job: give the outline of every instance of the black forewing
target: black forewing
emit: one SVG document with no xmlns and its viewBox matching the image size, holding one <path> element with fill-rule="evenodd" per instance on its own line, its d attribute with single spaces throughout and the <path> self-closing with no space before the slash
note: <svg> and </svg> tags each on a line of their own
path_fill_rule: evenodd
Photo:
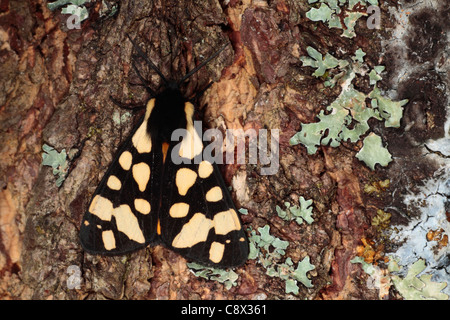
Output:
<svg viewBox="0 0 450 320">
<path fill-rule="evenodd" d="M 242 265 L 247 259 L 249 252 L 248 242 L 242 224 L 227 187 L 224 182 L 217 164 L 212 163 L 213 171 L 207 178 L 202 178 L 198 175 L 195 182 L 184 196 L 179 194 L 176 184 L 176 173 L 183 168 L 187 168 L 198 174 L 199 170 L 199 164 L 174 164 L 169 156 L 167 156 L 163 178 L 165 183 L 162 187 L 162 198 L 160 216 L 162 242 L 172 250 L 189 260 L 208 265 L 219 267 L 232 267 Z M 200 241 L 193 245 L 180 248 L 173 245 L 174 240 L 197 213 L 201 213 L 212 222 L 213 226 L 210 227 L 205 241 Z M 218 227 L 214 227 L 214 218 L 219 212 L 229 212 L 225 215 L 236 220 L 240 227 L 223 234 L 217 234 Z M 189 204 L 189 210 L 187 216 L 180 218 L 174 218 L 170 216 L 169 212 L 172 205 L 180 202 Z M 214 187 L 220 187 L 223 196 L 221 200 L 212 202 L 206 200 L 206 193 Z M 211 261 L 211 254 L 213 243 L 219 244 L 219 247 L 225 246 L 220 261 Z M 195 232 L 202 233 L 208 221 L 195 230 L 195 228 L 189 230 L 195 239 Z M 168 153 L 170 156 L 171 148 Z"/>
<path fill-rule="evenodd" d="M 161 178 L 162 162 L 162 156 L 161 149 L 154 148 L 148 153 L 139 153 L 134 146 L 132 138 L 145 119 L 143 117 L 118 152 L 94 193 L 89 208 L 85 214 L 80 228 L 80 241 L 85 251 L 96 254 L 122 254 L 139 249 L 157 240 L 156 230 L 157 222 L 157 212 L 159 204 L 159 190 Z M 146 162 L 150 169 L 150 176 L 145 190 L 141 191 L 133 175 L 133 165 Z M 148 201 L 151 209 L 149 213 L 143 214 L 135 209 L 135 199 L 144 199 Z M 129 152 L 132 158 L 130 167 L 124 169 L 118 160 L 125 152 Z M 117 177 L 122 187 L 118 190 L 111 189 L 108 185 L 108 179 L 112 176 Z M 123 205 L 128 206 L 131 212 L 125 212 L 126 216 L 116 209 Z M 98 206 L 98 214 L 93 207 L 93 202 L 101 198 L 103 204 Z M 111 231 L 114 242 L 114 246 L 110 244 L 108 250 L 105 245 L 105 239 L 111 241 Z M 121 229 L 127 232 L 120 231 L 118 227 L 118 219 L 122 220 Z M 113 212 L 109 212 L 112 207 Z"/>
</svg>

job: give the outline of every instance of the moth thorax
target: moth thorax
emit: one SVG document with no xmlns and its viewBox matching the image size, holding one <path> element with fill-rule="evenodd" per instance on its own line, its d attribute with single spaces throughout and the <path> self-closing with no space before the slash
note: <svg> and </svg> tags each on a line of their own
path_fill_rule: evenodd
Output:
<svg viewBox="0 0 450 320">
<path fill-rule="evenodd" d="M 155 106 L 150 116 L 148 123 L 148 130 L 151 136 L 156 138 L 162 142 L 166 142 L 170 143 L 173 131 L 177 129 L 185 129 L 187 125 L 185 110 L 185 105 L 186 101 L 179 90 L 175 90 L 167 89 L 155 98 Z"/>
</svg>

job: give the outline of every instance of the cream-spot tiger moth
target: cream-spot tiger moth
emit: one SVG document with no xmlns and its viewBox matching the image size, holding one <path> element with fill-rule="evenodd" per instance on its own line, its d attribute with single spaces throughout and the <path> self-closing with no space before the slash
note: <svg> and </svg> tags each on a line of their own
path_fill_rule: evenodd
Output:
<svg viewBox="0 0 450 320">
<path fill-rule="evenodd" d="M 151 68 L 159 74 L 165 84 L 165 89 L 158 94 L 146 86 L 152 96 L 146 105 L 146 112 L 123 144 L 97 188 L 81 223 L 80 238 L 83 249 L 91 254 L 114 255 L 125 254 L 151 245 L 162 244 L 189 260 L 216 267 L 230 267 L 242 265 L 247 259 L 249 251 L 248 241 L 240 219 L 217 165 L 214 161 L 203 160 L 199 162 L 193 161 L 205 147 L 199 133 L 193 125 L 194 105 L 183 96 L 180 87 L 187 79 L 219 54 L 226 46 L 218 51 L 178 81 L 167 80 L 136 43 L 128 36 L 139 56 L 145 60 Z M 186 133 L 181 142 L 171 140 L 172 133 L 178 129 L 184 129 Z M 184 160 L 192 160 L 176 164 L 171 157 L 173 151 Z M 133 62 L 133 66 L 140 79 L 144 80 Z"/>
</svg>

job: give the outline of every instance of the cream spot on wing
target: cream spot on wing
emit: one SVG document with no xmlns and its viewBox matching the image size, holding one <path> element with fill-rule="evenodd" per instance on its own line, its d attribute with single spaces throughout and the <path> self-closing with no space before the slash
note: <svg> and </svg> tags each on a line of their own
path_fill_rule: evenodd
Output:
<svg viewBox="0 0 450 320">
<path fill-rule="evenodd" d="M 134 165 L 133 164 L 132 171 L 133 177 L 136 182 L 138 185 L 139 189 L 141 192 L 145 191 L 147 185 L 150 177 L 150 168 L 145 162 L 141 162 L 141 163 Z"/>
<path fill-rule="evenodd" d="M 112 214 L 113 210 L 113 205 L 111 201 L 99 195 L 96 195 L 93 199 L 88 210 L 91 214 L 95 215 L 99 218 L 104 221 L 110 221 L 111 219 Z"/>
<path fill-rule="evenodd" d="M 187 203 L 179 202 L 181 203 L 176 203 L 173 205 L 171 207 L 169 211 L 170 216 L 174 218 L 181 218 L 187 216 L 187 215 L 189 211 L 189 206 Z"/>
<path fill-rule="evenodd" d="M 199 164 L 198 173 L 199 173 L 199 177 L 204 179 L 205 178 L 209 177 L 213 171 L 213 167 L 211 163 L 205 160 Z"/>
<path fill-rule="evenodd" d="M 234 230 L 241 230 L 241 225 L 237 214 L 234 209 L 229 209 L 229 210 L 217 213 L 212 220 L 207 218 L 203 213 L 196 213 L 182 228 L 178 235 L 174 239 L 171 246 L 178 248 L 189 248 L 200 242 L 206 242 L 210 229 L 214 227 L 216 235 L 225 235 Z M 218 252 L 217 250 L 214 257 L 218 259 Z"/>
<path fill-rule="evenodd" d="M 144 243 L 145 241 L 142 231 L 139 226 L 136 216 L 132 213 L 131 209 L 128 205 L 124 204 L 114 209 L 113 214 L 116 220 L 117 229 L 127 235 L 129 239 L 133 240 L 139 243 Z"/>
<path fill-rule="evenodd" d="M 85 226 L 89 226 L 89 222 L 86 220 L 84 220 L 84 224 Z"/>
<path fill-rule="evenodd" d="M 211 245 L 209 253 L 209 258 L 212 262 L 217 263 L 218 263 L 222 260 L 224 252 L 225 246 L 225 245 L 218 242 L 213 242 Z"/>
<path fill-rule="evenodd" d="M 155 101 L 155 99 L 151 99 L 147 104 L 144 120 L 138 129 L 137 129 L 132 138 L 132 142 L 134 146 L 139 153 L 147 153 L 151 152 L 152 147 L 152 143 L 151 138 L 148 132 L 147 133 L 147 128 L 148 120 L 153 109 Z"/>
<path fill-rule="evenodd" d="M 217 213 L 215 215 L 213 219 L 214 223 L 215 233 L 221 235 L 225 235 L 234 230 L 240 230 L 241 226 L 238 215 L 234 209 L 229 209 L 229 210 Z"/>
<path fill-rule="evenodd" d="M 111 250 L 116 248 L 115 238 L 113 232 L 114 231 L 109 230 L 107 231 L 103 231 L 102 234 L 102 238 L 103 244 L 106 250 Z"/>
<path fill-rule="evenodd" d="M 209 231 L 213 226 L 213 221 L 207 218 L 204 214 L 200 213 L 196 213 L 186 224 L 184 224 L 180 232 L 174 239 L 171 246 L 178 248 L 187 248 L 191 247 L 197 243 L 206 241 Z"/>
<path fill-rule="evenodd" d="M 143 214 L 147 214 L 150 213 L 151 209 L 151 205 L 150 204 L 147 200 L 143 199 L 135 199 L 134 202 L 135 209 L 139 212 Z"/>
<path fill-rule="evenodd" d="M 112 175 L 108 178 L 107 183 L 107 185 L 110 189 L 115 190 L 120 190 L 122 185 L 121 182 L 116 176 Z"/>
<path fill-rule="evenodd" d="M 132 141 L 134 146 L 139 153 L 149 153 L 151 150 L 152 145 L 151 138 L 147 131 L 147 122 L 145 119 L 139 128 L 138 128 L 132 138 Z"/>
<path fill-rule="evenodd" d="M 119 163 L 124 170 L 129 170 L 132 164 L 132 154 L 128 151 L 124 151 L 119 158 Z"/>
<path fill-rule="evenodd" d="M 206 193 L 206 200 L 210 202 L 216 202 L 222 199 L 223 197 L 222 191 L 220 187 L 217 186 L 212 188 Z"/>
<path fill-rule="evenodd" d="M 155 102 L 155 98 L 153 98 L 149 100 L 146 106 L 146 113 L 144 119 L 147 120 L 148 120 L 152 111 L 154 107 Z"/>
<path fill-rule="evenodd" d="M 194 106 L 189 102 L 185 102 L 185 111 L 187 123 L 186 127 L 187 133 L 186 131 L 186 135 L 182 140 L 179 152 L 179 156 L 183 158 L 193 159 L 193 158 L 201 153 L 203 149 L 203 143 L 201 138 L 200 138 L 193 125 L 193 118 Z"/>
<path fill-rule="evenodd" d="M 178 189 L 179 194 L 183 196 L 186 195 L 190 187 L 192 187 L 196 181 L 197 175 L 193 170 L 186 168 L 182 168 L 177 171 L 176 176 L 176 185 Z"/>
</svg>

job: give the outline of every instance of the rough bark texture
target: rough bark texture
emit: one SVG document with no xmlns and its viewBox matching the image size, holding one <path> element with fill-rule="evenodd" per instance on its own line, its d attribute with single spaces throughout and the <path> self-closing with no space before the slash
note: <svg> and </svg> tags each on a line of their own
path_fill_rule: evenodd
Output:
<svg viewBox="0 0 450 320">
<path fill-rule="evenodd" d="M 355 39 L 342 38 L 339 31 L 306 19 L 307 1 L 289 0 L 261 1 L 209 1 L 123 0 L 116 15 L 109 17 L 99 1 L 88 4 L 89 16 L 80 29 L 69 30 L 64 26 L 67 16 L 48 10 L 44 0 L 0 0 L 0 184 L 0 298 L 20 299 L 250 299 L 263 296 L 269 299 L 303 298 L 314 299 L 379 299 L 378 290 L 367 288 L 365 275 L 359 264 L 350 263 L 365 239 L 377 240 L 377 230 L 369 224 L 377 209 L 389 206 L 402 207 L 398 196 L 436 171 L 434 163 L 421 156 L 416 146 L 429 137 L 442 137 L 446 97 L 438 88 L 446 83 L 438 73 L 419 70 L 415 81 L 389 83 L 389 76 L 382 83 L 385 88 L 399 88 L 398 99 L 411 99 L 415 107 L 406 107 L 401 129 L 387 129 L 376 123 L 372 126 L 387 142 L 395 160 L 388 168 L 371 171 L 354 157 L 361 144 L 337 147 L 321 147 L 317 154 L 309 156 L 303 146 L 290 146 L 288 141 L 300 128 L 302 123 L 315 122 L 315 116 L 339 94 L 339 89 L 323 90 L 323 81 L 311 76 L 311 70 L 302 67 L 298 57 L 306 55 L 307 45 L 338 56 L 362 48 L 370 65 L 387 64 L 387 70 L 395 70 L 397 61 L 394 50 L 380 61 L 381 41 L 395 24 L 389 17 L 388 7 L 396 5 L 395 1 L 381 1 L 383 30 L 368 30 L 361 22 Z M 236 206 L 248 208 L 249 214 L 242 217 L 245 225 L 254 229 L 269 224 L 273 235 L 290 242 L 286 256 L 297 262 L 308 256 L 316 268 L 309 273 L 313 288 L 301 287 L 298 295 L 286 294 L 283 280 L 266 275 L 260 264 L 253 260 L 236 270 L 239 276 L 238 284 L 227 291 L 221 283 L 194 277 L 184 259 L 161 246 L 149 248 L 121 257 L 92 256 L 83 252 L 78 241 L 79 226 L 92 194 L 120 144 L 125 138 L 138 117 L 117 121 L 125 112 L 110 101 L 110 95 L 125 103 L 144 104 L 148 96 L 131 66 L 132 46 L 126 37 L 126 33 L 136 40 L 166 76 L 176 78 L 185 74 L 227 42 L 232 44 L 202 71 L 192 77 L 185 89 L 186 95 L 191 96 L 212 81 L 216 81 L 198 102 L 204 128 L 280 129 L 280 170 L 273 176 L 260 176 L 260 165 L 228 165 L 223 168 L 224 178 L 232 187 Z M 412 29 L 417 39 L 411 38 L 412 62 L 434 61 L 433 51 L 445 49 L 446 16 L 444 11 L 416 14 Z M 275 207 L 287 201 L 296 202 L 300 196 L 314 200 L 314 224 L 287 223 L 276 215 Z M 57 188 L 51 168 L 41 166 L 42 143 L 68 151 L 70 159 L 69 174 L 61 187 Z M 363 193 L 363 185 L 386 178 L 394 181 L 381 197 L 371 197 Z M 80 267 L 83 280 L 79 289 L 67 288 L 68 268 L 73 265 Z M 161 88 L 161 79 L 142 64 L 142 71 L 156 91 Z M 413 124 L 407 133 L 403 130 L 417 116 L 433 120 Z M 429 34 L 421 34 L 423 21 L 430 21 Z M 401 223 L 406 218 L 393 212 L 392 222 Z M 368 83 L 357 83 L 358 90 L 368 90 Z"/>
</svg>

